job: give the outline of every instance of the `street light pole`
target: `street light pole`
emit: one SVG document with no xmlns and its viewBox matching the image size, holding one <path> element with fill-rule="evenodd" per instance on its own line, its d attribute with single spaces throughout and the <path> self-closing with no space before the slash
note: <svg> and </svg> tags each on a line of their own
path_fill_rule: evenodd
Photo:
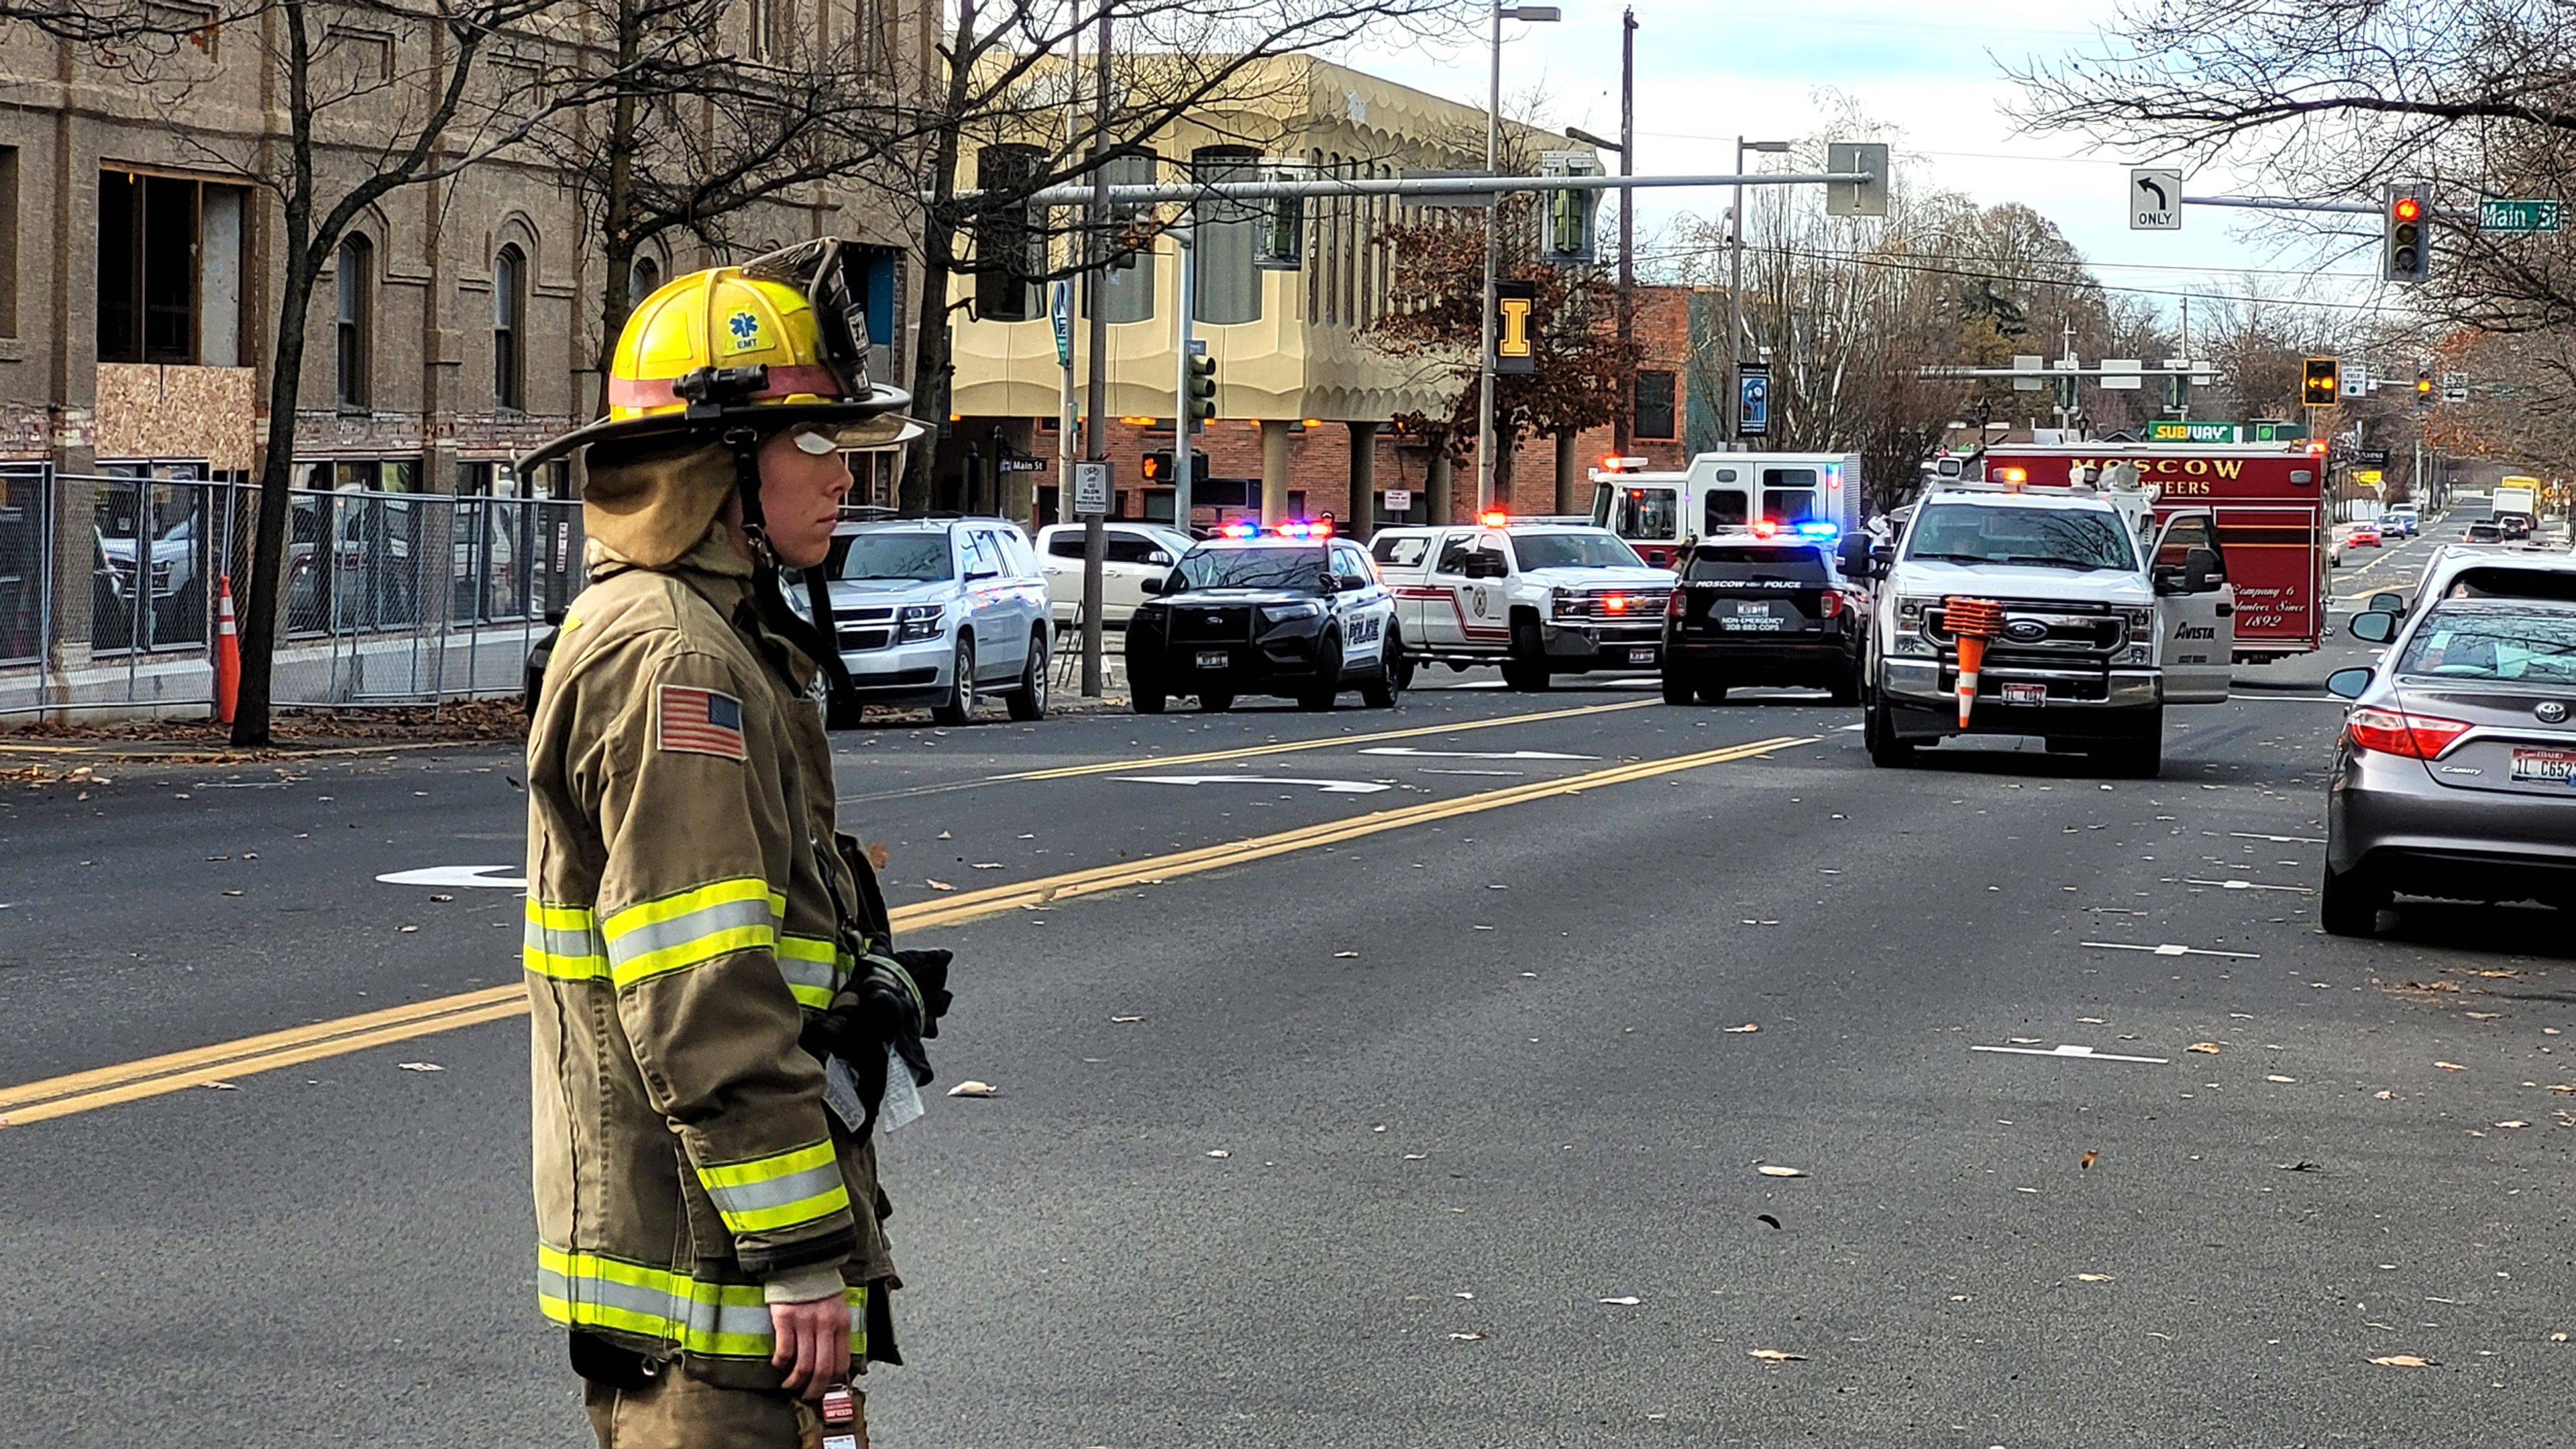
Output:
<svg viewBox="0 0 2576 1449">
<path fill-rule="evenodd" d="M 1486 209 L 1484 261 L 1481 301 L 1477 459 L 1477 509 L 1480 514 L 1494 506 L 1494 369 L 1496 292 L 1499 243 L 1499 211 L 1503 198 L 1498 194 Z M 1561 19 L 1561 8 L 1553 5 L 1506 6 L 1496 0 L 1491 11 L 1489 58 L 1489 99 L 1485 167 L 1488 176 L 1499 171 L 1500 46 L 1504 19 L 1553 22 Z"/>
<path fill-rule="evenodd" d="M 1741 365 L 1741 338 L 1743 323 L 1741 288 L 1744 191 L 1740 182 L 1734 186 L 1730 218 L 1730 299 L 1726 362 L 1727 393 L 1723 401 L 1726 440 L 1730 449 L 1739 446 L 1742 396 Z M 1739 136 L 1736 141 L 1734 174 L 1742 175 L 1745 153 L 1784 153 L 1791 148 L 1786 141 L 1747 142 Z"/>
</svg>

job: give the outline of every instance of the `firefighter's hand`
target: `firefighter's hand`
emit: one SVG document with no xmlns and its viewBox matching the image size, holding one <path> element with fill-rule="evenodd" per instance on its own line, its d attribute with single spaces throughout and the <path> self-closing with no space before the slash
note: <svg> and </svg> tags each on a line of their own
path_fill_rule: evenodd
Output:
<svg viewBox="0 0 2576 1449">
<path fill-rule="evenodd" d="M 846 1297 L 837 1290 L 829 1296 L 805 1302 L 768 1305 L 777 1344 L 772 1363 L 788 1370 L 783 1387 L 805 1399 L 819 1400 L 828 1388 L 847 1376 L 850 1353 L 851 1317 Z"/>
</svg>

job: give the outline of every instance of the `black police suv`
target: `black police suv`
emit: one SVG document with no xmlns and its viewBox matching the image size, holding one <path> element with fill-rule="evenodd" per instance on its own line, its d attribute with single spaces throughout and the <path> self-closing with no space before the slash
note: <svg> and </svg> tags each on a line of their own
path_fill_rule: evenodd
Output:
<svg viewBox="0 0 2576 1449">
<path fill-rule="evenodd" d="M 1165 579 L 1143 581 L 1148 596 L 1126 628 L 1126 658 L 1132 706 L 1137 713 L 1161 713 L 1174 695 L 1196 695 L 1203 710 L 1225 711 L 1241 693 L 1293 697 L 1304 710 L 1329 710 L 1340 691 L 1356 687 L 1371 708 L 1394 707 L 1405 675 L 1392 601 L 1363 548 L 1314 526 L 1291 524 L 1271 533 L 1222 537 L 1195 545 Z"/>
<path fill-rule="evenodd" d="M 1696 544 L 1679 563 L 1680 583 L 1668 602 L 1661 660 L 1662 695 L 1666 703 L 1719 702 L 1732 687 L 1761 685 L 1814 687 L 1829 690 L 1836 704 L 1860 702 L 1869 614 L 1864 590 L 1846 576 L 1833 539 L 1784 534 L 1772 537 L 1732 536 Z"/>
</svg>

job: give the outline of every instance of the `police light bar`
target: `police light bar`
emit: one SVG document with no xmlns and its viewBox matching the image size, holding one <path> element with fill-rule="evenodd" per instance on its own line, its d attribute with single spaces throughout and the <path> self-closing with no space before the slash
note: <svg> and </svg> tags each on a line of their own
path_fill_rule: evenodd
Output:
<svg viewBox="0 0 2576 1449">
<path fill-rule="evenodd" d="M 1221 536 L 1230 539 L 1248 539 L 1257 536 L 1259 529 L 1251 524 L 1238 522 L 1225 525 L 1220 530 Z"/>
<path fill-rule="evenodd" d="M 1650 460 L 1644 457 L 1633 456 L 1606 455 L 1600 459 L 1601 470 L 1611 472 L 1631 472 L 1644 470 L 1649 464 Z"/>
<path fill-rule="evenodd" d="M 1505 510 L 1496 509 L 1485 511 L 1479 515 L 1479 524 L 1486 528 L 1502 528 L 1509 522 L 1509 515 Z"/>
<path fill-rule="evenodd" d="M 1815 520 L 1803 522 L 1797 525 L 1796 531 L 1801 537 L 1813 539 L 1831 539 L 1837 537 L 1840 531 L 1838 526 L 1828 521 Z"/>
<path fill-rule="evenodd" d="M 1329 519 L 1315 522 L 1299 521 L 1283 523 L 1277 526 L 1276 532 L 1283 538 L 1320 541 L 1332 538 L 1333 526 Z"/>
<path fill-rule="evenodd" d="M 1776 537 L 1781 527 L 1776 521 L 1764 519 L 1755 521 L 1750 524 L 1750 531 L 1755 537 L 1766 539 Z"/>
<path fill-rule="evenodd" d="M 1996 470 L 1995 476 L 1997 480 L 2017 488 L 2028 481 L 2028 472 L 2026 468 L 2018 467 L 2006 467 Z"/>
</svg>

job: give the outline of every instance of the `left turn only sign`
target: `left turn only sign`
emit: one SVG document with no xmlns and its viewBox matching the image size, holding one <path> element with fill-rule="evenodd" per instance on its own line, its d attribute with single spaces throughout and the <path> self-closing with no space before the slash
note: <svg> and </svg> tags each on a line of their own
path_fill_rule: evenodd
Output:
<svg viewBox="0 0 2576 1449">
<path fill-rule="evenodd" d="M 2182 171 L 2178 169 L 2131 167 L 2127 197 L 2130 230 L 2178 231 L 2182 228 Z"/>
</svg>

